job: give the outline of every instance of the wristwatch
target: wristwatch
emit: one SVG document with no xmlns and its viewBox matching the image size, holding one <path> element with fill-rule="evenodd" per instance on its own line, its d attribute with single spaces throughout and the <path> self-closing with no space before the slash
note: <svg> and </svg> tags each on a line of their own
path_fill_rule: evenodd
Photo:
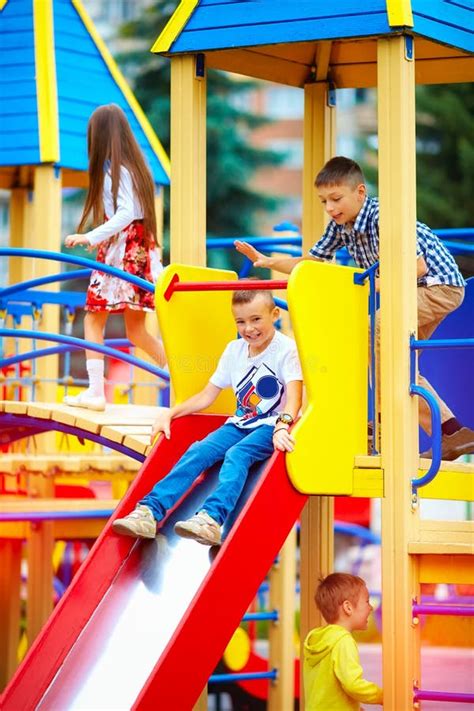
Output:
<svg viewBox="0 0 474 711">
<path fill-rule="evenodd" d="M 286 413 L 280 413 L 277 418 L 276 423 L 277 424 L 281 422 L 282 423 L 289 426 L 293 423 L 294 419 L 290 414 Z"/>
</svg>

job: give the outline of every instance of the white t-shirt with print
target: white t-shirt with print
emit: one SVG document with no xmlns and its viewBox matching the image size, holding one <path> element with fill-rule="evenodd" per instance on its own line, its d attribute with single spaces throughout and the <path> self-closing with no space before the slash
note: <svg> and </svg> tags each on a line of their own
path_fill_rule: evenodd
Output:
<svg viewBox="0 0 474 711">
<path fill-rule="evenodd" d="M 222 354 L 216 370 L 210 379 L 211 383 L 220 388 L 232 387 L 236 396 L 237 404 L 235 415 L 228 418 L 227 422 L 243 428 L 253 428 L 262 424 L 274 426 L 279 413 L 285 412 L 286 396 L 286 386 L 289 382 L 303 379 L 295 341 L 276 330 L 273 339 L 263 352 L 253 357 L 249 356 L 249 344 L 242 338 L 230 342 Z"/>
</svg>

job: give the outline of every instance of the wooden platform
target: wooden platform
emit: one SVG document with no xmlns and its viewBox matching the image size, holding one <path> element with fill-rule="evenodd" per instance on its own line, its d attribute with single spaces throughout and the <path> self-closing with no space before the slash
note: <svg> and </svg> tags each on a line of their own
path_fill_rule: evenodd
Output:
<svg viewBox="0 0 474 711">
<path fill-rule="evenodd" d="M 59 403 L 39 403 L 0 401 L 0 411 L 11 414 L 24 415 L 44 420 L 51 420 L 95 434 L 121 444 L 141 454 L 147 455 L 151 449 L 150 436 L 153 423 L 159 410 L 159 407 L 134 405 L 107 405 L 104 412 L 97 412 L 81 408 L 75 408 Z"/>
</svg>

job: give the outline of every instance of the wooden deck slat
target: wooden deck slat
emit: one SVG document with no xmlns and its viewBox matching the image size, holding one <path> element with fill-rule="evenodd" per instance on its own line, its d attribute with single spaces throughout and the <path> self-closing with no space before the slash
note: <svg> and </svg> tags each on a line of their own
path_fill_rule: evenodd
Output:
<svg viewBox="0 0 474 711">
<path fill-rule="evenodd" d="M 128 435 L 124 438 L 123 445 L 130 448 L 137 452 L 144 454 L 148 454 L 151 450 L 150 437 L 149 435 L 140 435 Z"/>
<path fill-rule="evenodd" d="M 12 414 L 26 414 L 27 410 L 27 407 L 29 403 L 23 402 L 5 401 L 4 406 L 4 412 Z"/>
<path fill-rule="evenodd" d="M 122 443 L 127 435 L 144 435 L 150 437 L 152 429 L 152 425 L 131 424 L 133 425 L 115 426 L 105 426 L 101 428 L 100 435 L 114 442 Z"/>
</svg>

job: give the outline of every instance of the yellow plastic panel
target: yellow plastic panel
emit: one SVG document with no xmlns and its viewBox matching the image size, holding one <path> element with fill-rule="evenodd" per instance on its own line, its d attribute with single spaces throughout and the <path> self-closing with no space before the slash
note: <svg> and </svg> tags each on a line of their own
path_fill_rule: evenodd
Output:
<svg viewBox="0 0 474 711">
<path fill-rule="evenodd" d="M 358 286 L 353 283 L 354 274 L 361 270 L 313 261 L 304 261 L 299 264 L 290 276 L 288 291 L 289 310 L 302 365 L 307 398 L 307 408 L 294 430 L 296 445 L 294 452 L 287 456 L 287 465 L 290 478 L 295 487 L 303 493 L 314 494 L 352 494 L 354 456 L 367 450 L 368 331 L 367 305 L 368 301 L 368 285 Z"/>
<path fill-rule="evenodd" d="M 420 556 L 420 568 L 419 579 L 420 583 L 429 583 L 474 584 L 474 576 L 472 562 L 472 555 L 439 555 L 429 554 Z"/>
<path fill-rule="evenodd" d="M 177 274 L 181 282 L 204 282 L 237 280 L 236 272 L 191 266 L 172 264 L 167 267 L 160 276 L 155 289 L 155 302 L 161 334 L 166 352 L 175 400 L 177 404 L 200 391 L 206 384 L 215 370 L 219 359 L 228 342 L 236 338 L 237 333 L 231 310 L 232 291 L 179 292 L 174 293 L 168 302 L 164 295 L 172 277 Z M 235 398 L 231 389 L 226 389 L 206 412 L 229 414 L 235 411 Z"/>
</svg>

